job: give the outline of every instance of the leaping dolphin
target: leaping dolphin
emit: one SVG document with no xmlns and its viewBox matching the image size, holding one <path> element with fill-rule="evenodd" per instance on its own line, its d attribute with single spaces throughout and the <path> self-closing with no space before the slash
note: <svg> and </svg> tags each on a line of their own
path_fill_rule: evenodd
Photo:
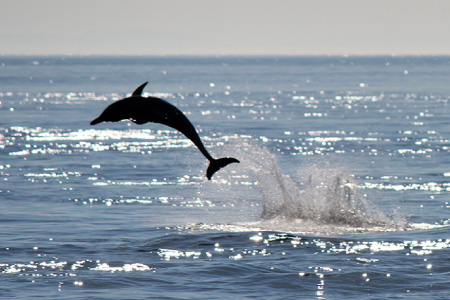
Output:
<svg viewBox="0 0 450 300">
<path fill-rule="evenodd" d="M 128 119 L 139 125 L 149 122 L 156 123 L 160 123 L 176 129 L 192 141 L 203 155 L 211 162 L 206 172 L 206 177 L 211 180 L 212 175 L 220 169 L 231 163 L 240 163 L 237 159 L 230 157 L 215 159 L 210 155 L 204 146 L 193 125 L 183 113 L 173 105 L 162 99 L 154 97 L 141 97 L 144 88 L 148 82 L 145 82 L 134 91 L 131 96 L 115 102 L 110 105 L 96 118 L 89 124 L 94 125 L 103 122 L 115 122 Z"/>
</svg>

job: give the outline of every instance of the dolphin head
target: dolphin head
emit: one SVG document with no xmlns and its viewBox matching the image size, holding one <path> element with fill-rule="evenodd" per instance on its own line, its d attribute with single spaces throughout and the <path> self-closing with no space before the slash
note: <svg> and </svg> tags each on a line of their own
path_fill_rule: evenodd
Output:
<svg viewBox="0 0 450 300">
<path fill-rule="evenodd" d="M 130 118 L 130 116 L 128 116 L 128 111 L 126 107 L 125 100 L 127 100 L 130 98 L 126 98 L 113 103 L 106 108 L 98 117 L 90 122 L 90 125 L 94 125 L 103 122 L 117 122 L 121 120 Z"/>
<path fill-rule="evenodd" d="M 90 122 L 90 125 L 95 125 L 104 121 L 102 117 L 103 116 L 100 116 Z"/>
<path fill-rule="evenodd" d="M 148 82 L 145 82 L 135 90 L 130 97 L 117 101 L 110 105 L 102 112 L 100 116 L 90 122 L 90 125 L 94 125 L 103 122 L 116 122 L 125 119 L 129 119 L 132 117 L 132 113 L 130 111 L 130 106 L 132 111 L 134 106 L 129 104 L 135 103 L 134 100 L 141 98 L 141 95 L 144 89 Z"/>
</svg>

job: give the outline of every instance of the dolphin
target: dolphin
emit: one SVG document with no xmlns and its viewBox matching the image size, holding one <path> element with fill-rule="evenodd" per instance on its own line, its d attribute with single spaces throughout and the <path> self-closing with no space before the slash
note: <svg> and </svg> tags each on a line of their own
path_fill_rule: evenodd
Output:
<svg viewBox="0 0 450 300">
<path fill-rule="evenodd" d="M 173 105 L 166 101 L 155 97 L 142 97 L 143 88 L 149 83 L 145 82 L 134 91 L 131 96 L 117 101 L 108 106 L 97 118 L 90 122 L 91 126 L 103 122 L 116 122 L 128 119 L 139 125 L 144 124 L 148 122 L 164 124 L 177 130 L 191 140 L 197 147 L 202 154 L 209 160 L 210 164 L 206 172 L 206 177 L 210 180 L 215 172 L 231 163 L 240 163 L 237 159 L 230 157 L 215 159 L 210 155 L 204 146 L 193 125 L 181 111 Z"/>
</svg>

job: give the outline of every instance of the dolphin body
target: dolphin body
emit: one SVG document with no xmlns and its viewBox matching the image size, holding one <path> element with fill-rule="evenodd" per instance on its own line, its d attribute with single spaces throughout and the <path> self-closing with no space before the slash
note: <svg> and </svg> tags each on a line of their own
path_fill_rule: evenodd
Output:
<svg viewBox="0 0 450 300">
<path fill-rule="evenodd" d="M 148 122 L 164 124 L 177 130 L 187 137 L 196 145 L 199 150 L 210 162 L 206 172 L 206 177 L 211 180 L 212 175 L 220 169 L 231 163 L 239 163 L 239 160 L 229 157 L 214 159 L 208 152 L 204 146 L 193 125 L 183 113 L 176 107 L 164 100 L 154 97 L 142 97 L 142 91 L 148 82 L 145 82 L 135 90 L 131 96 L 115 102 L 110 105 L 95 119 L 89 125 L 94 125 L 103 122 L 115 122 L 128 119 L 139 125 L 144 124 Z"/>
</svg>

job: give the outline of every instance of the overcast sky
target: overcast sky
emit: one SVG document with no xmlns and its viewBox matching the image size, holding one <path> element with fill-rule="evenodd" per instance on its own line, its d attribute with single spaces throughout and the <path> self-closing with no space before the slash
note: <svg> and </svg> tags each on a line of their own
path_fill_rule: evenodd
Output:
<svg viewBox="0 0 450 300">
<path fill-rule="evenodd" d="M 0 54 L 115 54 L 138 55 L 212 55 L 267 54 L 271 55 L 350 54 L 450 54 L 450 0 L 298 0 L 294 1 L 282 0 L 160 0 L 38 0 L 0 0 Z"/>
</svg>

